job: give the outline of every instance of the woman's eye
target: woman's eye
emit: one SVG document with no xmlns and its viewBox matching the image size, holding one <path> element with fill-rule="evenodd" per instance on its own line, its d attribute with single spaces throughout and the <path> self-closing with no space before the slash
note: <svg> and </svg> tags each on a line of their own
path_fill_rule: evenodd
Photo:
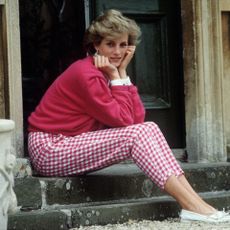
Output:
<svg viewBox="0 0 230 230">
<path fill-rule="evenodd" d="M 121 44 L 120 47 L 123 48 L 127 48 L 128 45 L 126 44 Z"/>
<path fill-rule="evenodd" d="M 114 46 L 113 43 L 107 43 L 107 46 L 112 47 Z"/>
</svg>

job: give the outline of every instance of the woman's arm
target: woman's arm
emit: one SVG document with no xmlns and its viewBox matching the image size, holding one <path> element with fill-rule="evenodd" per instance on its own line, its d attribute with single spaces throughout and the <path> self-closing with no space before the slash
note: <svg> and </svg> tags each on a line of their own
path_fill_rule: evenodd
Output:
<svg viewBox="0 0 230 230">
<path fill-rule="evenodd" d="M 138 88 L 133 85 L 131 85 L 130 88 L 131 95 L 133 103 L 134 113 L 134 123 L 137 124 L 135 123 L 140 123 L 144 122 L 145 116 L 145 109 L 140 97 L 140 95 L 138 93 Z"/>
<path fill-rule="evenodd" d="M 84 104 L 86 113 L 93 117 L 97 120 L 106 125 L 112 127 L 116 127 L 125 126 L 129 125 L 134 124 L 135 117 L 134 112 L 134 106 L 132 98 L 132 93 L 130 90 L 130 86 L 109 86 L 107 82 L 103 76 L 92 76 L 86 80 L 88 81 L 82 81 L 79 86 L 79 90 L 78 92 L 84 101 Z"/>
</svg>

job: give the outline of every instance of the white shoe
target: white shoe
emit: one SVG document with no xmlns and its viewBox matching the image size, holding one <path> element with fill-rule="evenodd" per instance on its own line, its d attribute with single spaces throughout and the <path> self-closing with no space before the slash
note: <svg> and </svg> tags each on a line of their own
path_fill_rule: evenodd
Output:
<svg viewBox="0 0 230 230">
<path fill-rule="evenodd" d="M 213 214 L 209 215 L 204 215 L 189 211 L 182 209 L 180 214 L 181 222 L 199 221 L 204 222 L 213 223 L 230 222 L 230 215 L 227 213 L 223 211 L 218 211 Z"/>
</svg>

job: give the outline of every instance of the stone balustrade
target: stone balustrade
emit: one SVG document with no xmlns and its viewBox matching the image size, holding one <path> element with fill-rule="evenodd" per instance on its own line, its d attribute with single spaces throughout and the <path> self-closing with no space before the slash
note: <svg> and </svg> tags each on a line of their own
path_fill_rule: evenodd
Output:
<svg viewBox="0 0 230 230">
<path fill-rule="evenodd" d="M 14 122 L 12 120 L 0 119 L 0 222 L 1 224 L 0 229 L 3 230 L 7 230 L 8 213 L 13 212 L 16 210 L 17 205 L 17 201 L 16 196 L 13 190 L 14 181 L 13 170 L 16 161 L 15 152 L 11 144 L 11 136 L 15 126 Z"/>
</svg>

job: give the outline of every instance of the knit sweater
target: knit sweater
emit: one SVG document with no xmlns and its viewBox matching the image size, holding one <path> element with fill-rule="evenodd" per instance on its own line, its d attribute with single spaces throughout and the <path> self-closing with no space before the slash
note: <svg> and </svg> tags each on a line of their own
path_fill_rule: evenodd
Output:
<svg viewBox="0 0 230 230">
<path fill-rule="evenodd" d="M 28 120 L 29 124 L 28 131 L 38 131 L 56 134 L 62 134 L 68 136 L 74 136 L 86 132 L 98 130 L 110 127 L 122 127 L 143 122 L 144 120 L 145 110 L 138 94 L 137 89 L 134 85 L 121 85 L 111 86 L 108 80 L 99 69 L 94 66 L 92 57 L 89 56 L 81 60 L 76 61 L 65 70 L 53 83 L 48 89 L 41 100 L 39 104 L 29 117 Z"/>
</svg>

